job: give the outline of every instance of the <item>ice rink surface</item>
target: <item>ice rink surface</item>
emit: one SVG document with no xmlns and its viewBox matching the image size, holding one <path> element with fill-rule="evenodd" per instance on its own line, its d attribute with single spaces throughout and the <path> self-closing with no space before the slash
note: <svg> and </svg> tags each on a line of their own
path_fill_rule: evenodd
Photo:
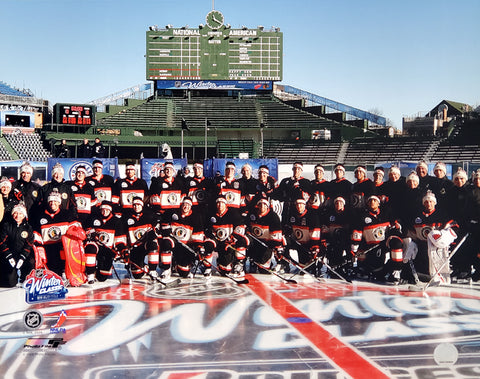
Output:
<svg viewBox="0 0 480 379">
<path fill-rule="evenodd" d="M 200 275 L 169 288 L 142 279 L 136 281 L 109 279 L 105 282 L 68 289 L 67 298 L 36 304 L 27 304 L 25 288 L 0 289 L 0 370 L 3 378 L 191 378 L 292 379 L 315 378 L 480 378 L 480 284 L 441 286 L 417 292 L 405 285 L 391 286 L 355 281 L 350 284 L 340 280 L 295 276 L 297 284 L 287 283 L 273 275 L 247 274 L 248 284 L 238 284 L 227 278 L 215 276 L 207 280 Z M 25 320 L 33 315 L 41 316 L 35 328 Z"/>
</svg>

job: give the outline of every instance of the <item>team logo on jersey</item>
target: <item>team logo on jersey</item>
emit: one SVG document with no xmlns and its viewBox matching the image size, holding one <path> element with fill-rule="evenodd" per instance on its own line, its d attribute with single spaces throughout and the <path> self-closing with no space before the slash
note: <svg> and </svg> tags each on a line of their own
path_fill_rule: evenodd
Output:
<svg viewBox="0 0 480 379">
<path fill-rule="evenodd" d="M 126 200 L 127 200 L 127 204 L 130 204 L 131 205 L 133 201 L 133 197 L 134 197 L 138 194 L 133 193 L 129 193 L 131 194 L 128 194 Z"/>
<path fill-rule="evenodd" d="M 128 187 L 128 183 L 124 182 L 122 182 L 121 185 L 122 188 L 127 188 Z"/>
<path fill-rule="evenodd" d="M 295 223 L 296 220 L 295 217 L 292 216 L 290 219 L 290 223 L 293 223 L 291 224 Z"/>
<path fill-rule="evenodd" d="M 59 240 L 61 237 L 61 229 L 58 227 L 54 226 L 54 227 L 49 228 L 47 232 L 48 237 L 53 240 Z"/>
<path fill-rule="evenodd" d="M 169 185 L 168 184 L 164 182 L 163 184 L 162 182 L 162 188 L 165 189 L 169 188 Z"/>
<path fill-rule="evenodd" d="M 206 198 L 206 194 L 204 190 L 199 190 L 195 191 L 194 195 L 198 202 L 204 202 Z"/>
<path fill-rule="evenodd" d="M 259 227 L 253 227 L 252 231 L 255 236 L 258 237 L 262 237 L 264 233 L 263 229 Z"/>
<path fill-rule="evenodd" d="M 127 221 L 128 226 L 129 225 L 133 225 L 135 222 L 135 220 L 131 218 L 130 217 Z"/>
<path fill-rule="evenodd" d="M 78 187 L 75 185 L 74 184 L 71 188 L 73 192 L 74 190 L 74 192 L 78 191 Z"/>
<path fill-rule="evenodd" d="M 226 191 L 225 197 L 228 203 L 232 203 L 233 202 L 235 198 L 235 194 L 233 192 L 229 191 L 227 193 Z"/>
<path fill-rule="evenodd" d="M 100 232 L 98 236 L 98 239 L 101 244 L 105 245 L 109 245 L 110 243 L 110 235 L 108 233 L 104 232 Z"/>
<path fill-rule="evenodd" d="M 331 215 L 329 219 L 330 222 L 335 222 L 336 217 L 333 215 Z"/>
<path fill-rule="evenodd" d="M 40 224 L 43 225 L 47 224 L 48 220 L 46 218 L 42 218 L 41 220 L 40 218 Z"/>
<path fill-rule="evenodd" d="M 93 223 L 93 226 L 99 226 L 101 225 L 101 221 L 97 219 L 95 219 Z"/>
<path fill-rule="evenodd" d="M 238 182 L 234 182 L 233 185 L 233 186 L 235 189 L 239 189 L 239 183 Z"/>
<path fill-rule="evenodd" d="M 28 237 L 28 232 L 26 231 L 22 231 L 21 234 L 21 238 L 25 239 L 26 238 Z"/>
<path fill-rule="evenodd" d="M 216 238 L 220 241 L 224 241 L 228 236 L 228 230 L 223 228 L 220 228 L 216 230 L 215 233 Z"/>
<path fill-rule="evenodd" d="M 302 239 L 304 236 L 304 234 L 302 230 L 300 229 L 296 229 L 295 228 L 294 233 L 296 240 L 302 240 Z"/>
<path fill-rule="evenodd" d="M 370 217 L 366 217 L 364 220 L 365 224 L 369 224 L 372 223 L 372 219 Z"/>
<path fill-rule="evenodd" d="M 38 193 L 35 189 L 33 192 L 32 190 L 32 196 L 36 198 L 37 196 L 38 198 Z"/>
<path fill-rule="evenodd" d="M 353 194 L 352 197 L 352 206 L 355 208 L 357 208 L 361 206 L 362 204 L 362 196 L 358 194 Z"/>
<path fill-rule="evenodd" d="M 428 236 L 431 232 L 433 229 L 433 228 L 429 226 L 426 226 L 421 229 L 421 233 L 422 237 L 426 240 Z"/>
<path fill-rule="evenodd" d="M 374 238 L 378 241 L 379 240 L 383 240 L 385 237 L 385 230 L 382 228 L 376 228 L 375 230 L 374 228 L 373 234 Z"/>
<path fill-rule="evenodd" d="M 144 229 L 138 229 L 140 230 L 136 230 L 134 233 L 135 238 L 138 240 L 142 239 L 146 232 Z"/>
<path fill-rule="evenodd" d="M 103 190 L 98 190 L 96 193 L 97 200 L 100 202 L 101 202 L 107 199 L 107 195 L 105 191 Z"/>
<path fill-rule="evenodd" d="M 66 200 L 68 198 L 68 194 L 66 193 L 62 193 L 61 196 L 63 200 Z"/>
<path fill-rule="evenodd" d="M 178 203 L 179 198 L 177 194 L 176 193 L 172 193 L 167 196 L 167 201 L 168 203 L 173 205 Z"/>
<path fill-rule="evenodd" d="M 87 202 L 85 198 L 81 197 L 80 197 L 76 199 L 77 207 L 80 209 L 85 209 L 87 206 Z"/>
<path fill-rule="evenodd" d="M 187 230 L 185 228 L 181 227 L 177 228 L 176 227 L 174 234 L 177 238 L 182 239 L 184 239 L 187 235 Z"/>
<path fill-rule="evenodd" d="M 191 180 L 190 183 L 190 187 L 195 187 L 196 186 L 196 182 L 193 180 Z"/>
<path fill-rule="evenodd" d="M 422 219 L 420 217 L 416 217 L 418 218 L 415 218 L 415 223 L 417 224 L 421 224 L 422 223 Z"/>
</svg>

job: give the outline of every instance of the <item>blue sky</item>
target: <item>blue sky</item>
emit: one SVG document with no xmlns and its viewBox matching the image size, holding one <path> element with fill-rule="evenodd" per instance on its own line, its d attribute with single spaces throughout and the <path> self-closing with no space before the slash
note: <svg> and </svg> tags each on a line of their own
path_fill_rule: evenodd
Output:
<svg viewBox="0 0 480 379">
<path fill-rule="evenodd" d="M 243 25 L 253 28 L 259 25 L 280 27 L 284 35 L 284 60 L 283 83 L 367 111 L 377 110 L 395 126 L 401 129 L 402 117 L 428 111 L 444 99 L 467 103 L 474 106 L 480 105 L 480 0 L 447 1 L 443 0 L 362 1 L 358 0 L 267 0 L 215 0 L 215 8 L 223 12 L 226 22 L 237 28 Z M 36 95 L 52 102 L 86 102 L 145 82 L 145 33 L 150 25 L 197 26 L 205 21 L 205 16 L 212 7 L 212 0 L 0 0 L 2 46 L 0 60 L 0 80 L 18 87 L 30 88 Z"/>
</svg>

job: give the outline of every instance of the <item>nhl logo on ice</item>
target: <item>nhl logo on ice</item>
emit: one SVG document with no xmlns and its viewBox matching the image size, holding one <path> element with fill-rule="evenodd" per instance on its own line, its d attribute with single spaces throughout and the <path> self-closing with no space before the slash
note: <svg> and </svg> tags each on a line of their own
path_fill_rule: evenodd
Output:
<svg viewBox="0 0 480 379">
<path fill-rule="evenodd" d="M 39 327 L 42 324 L 43 320 L 43 316 L 39 311 L 35 310 L 30 310 L 26 312 L 25 311 L 24 318 L 23 316 L 25 326 L 26 326 L 30 329 L 35 329 Z"/>
</svg>

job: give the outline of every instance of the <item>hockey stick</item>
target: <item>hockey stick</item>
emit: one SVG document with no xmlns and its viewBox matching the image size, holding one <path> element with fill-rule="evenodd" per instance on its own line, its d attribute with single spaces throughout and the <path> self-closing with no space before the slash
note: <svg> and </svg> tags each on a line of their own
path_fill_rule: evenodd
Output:
<svg viewBox="0 0 480 379">
<path fill-rule="evenodd" d="M 114 262 L 112 262 L 112 267 L 115 274 L 115 275 L 119 281 L 121 286 L 122 282 L 118 273 L 115 267 Z"/>
<path fill-rule="evenodd" d="M 358 257 L 360 255 L 364 255 L 369 252 L 379 247 L 383 242 L 383 241 L 371 247 L 364 251 L 360 251 L 355 253 L 355 257 Z"/>
<path fill-rule="evenodd" d="M 170 236 L 184 248 L 192 254 L 203 263 L 206 262 L 212 266 L 216 271 L 220 273 L 220 271 L 217 266 L 212 263 L 214 262 L 209 262 L 204 259 L 204 258 L 200 259 L 200 257 L 198 253 L 193 249 L 189 246 L 176 238 L 173 234 L 170 234 Z M 238 279 L 234 277 L 227 273 L 224 273 L 225 276 L 233 281 L 238 284 L 245 284 L 249 283 L 248 279 L 244 278 L 245 279 Z"/>
<path fill-rule="evenodd" d="M 289 278 L 287 278 L 281 275 L 275 271 L 265 267 L 261 264 L 258 263 L 253 260 L 253 261 L 258 268 L 266 271 L 273 275 L 278 277 L 284 281 L 290 283 L 294 284 L 298 284 L 296 280 Z M 267 249 L 269 249 L 269 247 L 262 241 L 251 233 L 247 231 L 247 235 L 249 236 L 262 246 Z M 231 245 L 230 247 L 234 249 Z"/>
<path fill-rule="evenodd" d="M 131 264 L 138 269 L 139 269 L 146 274 L 150 276 L 149 277 L 154 280 L 166 287 L 172 287 L 177 285 L 181 283 L 181 280 L 182 279 L 178 278 L 169 282 L 165 282 L 161 280 L 161 279 L 157 277 L 153 277 L 149 275 L 149 271 L 148 272 L 145 268 L 141 267 L 134 262 L 130 260 L 128 264 Z M 131 275 L 131 270 L 130 273 Z"/>
<path fill-rule="evenodd" d="M 436 271 L 429 281 L 424 287 L 418 286 L 409 286 L 409 290 L 412 291 L 425 291 L 435 280 L 435 278 L 440 271 L 444 268 L 446 264 L 450 262 L 450 260 L 455 254 L 459 249 L 464 242 L 466 240 L 470 233 L 466 233 L 464 236 L 447 258 Z"/>
<path fill-rule="evenodd" d="M 418 274 L 415 267 L 412 259 L 409 259 L 409 264 L 412 272 L 413 278 L 414 276 L 415 284 L 418 286 L 420 286 L 420 282 Z"/>
<path fill-rule="evenodd" d="M 284 256 L 281 258 L 284 259 L 288 261 L 293 265 L 303 272 L 304 272 L 315 277 L 318 281 L 323 282 L 320 277 L 318 278 L 310 273 L 304 269 L 301 268 L 299 263 L 294 261 L 291 257 L 289 258 L 288 258 Z M 348 283 L 353 283 L 349 280 L 348 280 L 341 275 L 328 264 L 326 263 L 324 259 L 321 259 L 322 264 L 324 264 L 327 268 L 330 271 L 342 280 Z M 291 240 L 300 248 L 306 253 L 310 253 L 307 249 L 300 244 L 297 240 L 292 237 L 290 237 L 290 241 Z"/>
</svg>

